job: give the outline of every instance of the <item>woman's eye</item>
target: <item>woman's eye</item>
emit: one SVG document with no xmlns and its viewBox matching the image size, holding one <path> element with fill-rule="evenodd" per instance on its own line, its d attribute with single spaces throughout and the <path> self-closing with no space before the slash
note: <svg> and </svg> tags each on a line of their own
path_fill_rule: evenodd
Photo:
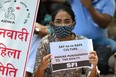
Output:
<svg viewBox="0 0 116 77">
<path fill-rule="evenodd" d="M 71 22 L 70 21 L 66 21 L 67 24 Z"/>
<path fill-rule="evenodd" d="M 56 24 L 61 24 L 61 21 L 56 21 Z"/>
<path fill-rule="evenodd" d="M 72 23 L 68 20 L 69 21 L 65 21 L 65 24 L 69 24 Z"/>
</svg>

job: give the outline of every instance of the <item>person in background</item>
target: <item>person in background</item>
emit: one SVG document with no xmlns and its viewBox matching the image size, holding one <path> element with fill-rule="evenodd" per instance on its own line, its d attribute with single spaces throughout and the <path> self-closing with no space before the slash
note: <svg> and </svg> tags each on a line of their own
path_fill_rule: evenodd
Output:
<svg viewBox="0 0 116 77">
<path fill-rule="evenodd" d="M 76 17 L 75 17 L 77 22 L 76 26 L 73 31 L 74 33 L 82 35 L 88 37 L 86 38 L 90 38 L 93 39 L 94 47 L 101 45 L 110 45 L 112 52 L 116 52 L 116 41 L 112 40 L 113 39 L 108 38 L 108 28 L 109 24 L 112 20 L 113 16 L 115 12 L 115 4 L 114 0 L 85 0 L 87 1 L 83 0 L 68 0 L 71 5 L 72 8 L 74 12 Z"/>
<path fill-rule="evenodd" d="M 31 77 L 31 75 L 32 75 L 35 62 L 35 60 L 36 52 L 39 46 L 40 39 L 44 36 L 49 33 L 52 33 L 48 25 L 48 24 L 51 20 L 51 16 L 48 14 L 47 13 L 44 4 L 43 6 L 43 2 L 44 1 L 40 0 L 39 10 L 38 11 L 37 18 L 35 24 L 35 28 L 32 40 L 31 48 L 29 54 L 27 63 L 26 72 L 26 73 L 25 77 Z"/>
<path fill-rule="evenodd" d="M 111 38 L 108 37 L 108 30 L 109 22 L 110 24 L 113 18 L 113 16 L 115 12 L 115 1 L 113 0 L 85 0 L 87 1 L 83 0 L 68 0 L 71 5 L 72 8 L 75 14 L 76 22 L 77 22 L 76 26 L 73 31 L 74 33 L 82 35 L 93 40 L 94 48 L 98 54 L 97 50 L 97 48 L 101 48 L 101 50 L 105 50 L 106 47 L 107 51 L 103 54 L 106 55 L 107 55 L 107 60 L 106 58 L 99 55 L 98 56 L 99 58 L 99 56 L 103 58 L 103 60 L 101 59 L 99 59 L 98 67 L 101 72 L 101 73 L 105 74 L 108 73 L 109 68 L 108 64 L 108 60 L 113 63 L 115 63 L 111 61 L 116 60 L 114 57 L 111 57 L 109 60 L 109 56 L 111 56 L 111 54 L 108 54 L 109 52 L 114 53 L 116 52 L 116 41 L 111 39 Z M 109 48 L 111 48 L 111 51 L 108 51 Z M 115 65 L 113 64 L 109 63 L 111 64 L 110 65 Z M 113 68 L 111 66 L 109 67 Z M 103 63 L 104 60 L 104 65 Z M 104 69 L 105 67 L 105 71 Z"/>
<path fill-rule="evenodd" d="M 116 52 L 111 56 L 110 57 L 108 63 L 110 67 L 112 72 L 114 72 L 114 74 L 115 76 L 113 77 L 116 77 Z"/>
<path fill-rule="evenodd" d="M 52 20 L 50 24 L 50 26 L 55 32 L 53 34 L 49 34 L 44 37 L 41 39 L 39 47 L 37 53 L 36 58 L 35 67 L 33 75 L 33 77 L 81 77 L 81 74 L 82 68 L 73 69 L 69 70 L 65 70 L 54 72 L 52 72 L 51 61 L 49 60 L 53 60 L 51 58 L 52 54 L 50 54 L 49 43 L 52 42 L 58 42 L 74 40 L 81 40 L 86 39 L 88 38 L 78 35 L 77 35 L 71 31 L 74 29 L 76 21 L 75 23 L 75 17 L 74 13 L 71 8 L 67 7 L 62 5 L 62 7 L 58 7 L 54 12 L 53 10 L 51 17 L 52 15 Z M 93 67 L 92 69 L 88 68 L 83 68 L 85 71 L 86 76 L 89 77 L 99 77 L 99 73 L 97 67 L 98 59 L 97 55 L 95 51 L 91 51 L 89 55 L 89 61 L 92 65 L 93 63 Z"/>
</svg>

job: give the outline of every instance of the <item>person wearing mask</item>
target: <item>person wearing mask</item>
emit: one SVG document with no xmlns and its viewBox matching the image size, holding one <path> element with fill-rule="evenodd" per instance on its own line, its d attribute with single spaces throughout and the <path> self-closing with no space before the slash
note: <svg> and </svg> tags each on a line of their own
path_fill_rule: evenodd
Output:
<svg viewBox="0 0 116 77">
<path fill-rule="evenodd" d="M 36 21 L 35 25 L 35 29 L 32 40 L 31 48 L 29 53 L 27 65 L 26 70 L 26 76 L 24 77 L 31 77 L 31 75 L 32 75 L 35 62 L 36 53 L 39 46 L 39 41 L 40 43 L 41 37 L 42 39 L 45 35 L 54 33 L 54 30 L 53 29 L 49 27 L 49 23 L 51 20 L 51 12 L 55 10 L 57 7 L 61 7 L 61 4 L 60 6 L 61 3 L 58 3 L 52 0 L 40 0 L 40 3 L 38 12 Z M 64 4 L 64 5 L 68 6 L 70 5 L 66 3 L 68 2 L 62 4 Z"/>
<path fill-rule="evenodd" d="M 54 11 L 53 12 L 51 16 L 52 16 L 52 20 L 50 24 L 50 26 L 55 32 L 53 34 L 49 34 L 44 37 L 41 39 L 39 47 L 37 52 L 35 65 L 34 70 L 33 77 L 81 77 L 81 74 L 82 68 L 73 69 L 69 70 L 61 70 L 63 71 L 52 72 L 51 61 L 49 60 L 53 60 L 51 58 L 52 54 L 48 53 L 50 52 L 49 46 L 50 42 L 58 42 L 74 40 L 80 40 L 87 39 L 87 38 L 80 35 L 77 35 L 71 31 L 74 29 L 76 21 L 75 23 L 75 17 L 74 13 L 71 8 L 64 6 L 61 7 L 59 7 Z M 83 68 L 85 71 L 86 76 L 89 77 L 99 77 L 99 72 L 97 68 L 98 59 L 97 55 L 95 51 L 91 51 L 89 55 L 89 61 L 93 66 L 93 68 L 92 69 L 88 68 Z"/>
</svg>

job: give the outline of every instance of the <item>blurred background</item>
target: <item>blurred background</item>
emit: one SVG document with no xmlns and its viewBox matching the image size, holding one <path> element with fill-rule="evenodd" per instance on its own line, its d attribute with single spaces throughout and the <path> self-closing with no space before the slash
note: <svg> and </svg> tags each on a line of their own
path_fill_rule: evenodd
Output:
<svg viewBox="0 0 116 77">
<path fill-rule="evenodd" d="M 110 37 L 116 40 L 116 11 L 113 19 L 109 27 L 109 37 Z M 115 4 L 116 2 L 116 0 L 115 0 Z M 115 5 L 115 7 L 116 7 L 116 6 Z"/>
</svg>

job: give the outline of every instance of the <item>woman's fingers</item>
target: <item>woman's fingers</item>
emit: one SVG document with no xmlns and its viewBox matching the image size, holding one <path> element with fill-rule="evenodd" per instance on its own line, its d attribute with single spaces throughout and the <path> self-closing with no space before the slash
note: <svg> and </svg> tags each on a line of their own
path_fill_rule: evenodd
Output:
<svg viewBox="0 0 116 77">
<path fill-rule="evenodd" d="M 93 52 L 90 52 L 89 57 L 89 62 L 92 64 L 97 65 L 98 61 L 98 57 L 96 52 L 95 51 L 91 51 Z"/>
<path fill-rule="evenodd" d="M 89 53 L 89 59 L 98 59 L 97 53 L 94 51 L 93 51 Z"/>
<path fill-rule="evenodd" d="M 51 62 L 51 54 L 47 54 L 49 55 L 44 56 L 42 61 L 41 64 L 41 69 L 45 70 L 47 67 L 48 69 L 48 67 Z"/>
<path fill-rule="evenodd" d="M 93 52 L 90 52 L 90 54 L 94 54 L 96 57 L 97 53 L 95 51 L 91 51 Z"/>
<path fill-rule="evenodd" d="M 50 54 L 46 55 L 44 58 L 43 56 L 43 60 L 47 60 L 50 59 L 51 55 L 52 54 Z"/>
</svg>

